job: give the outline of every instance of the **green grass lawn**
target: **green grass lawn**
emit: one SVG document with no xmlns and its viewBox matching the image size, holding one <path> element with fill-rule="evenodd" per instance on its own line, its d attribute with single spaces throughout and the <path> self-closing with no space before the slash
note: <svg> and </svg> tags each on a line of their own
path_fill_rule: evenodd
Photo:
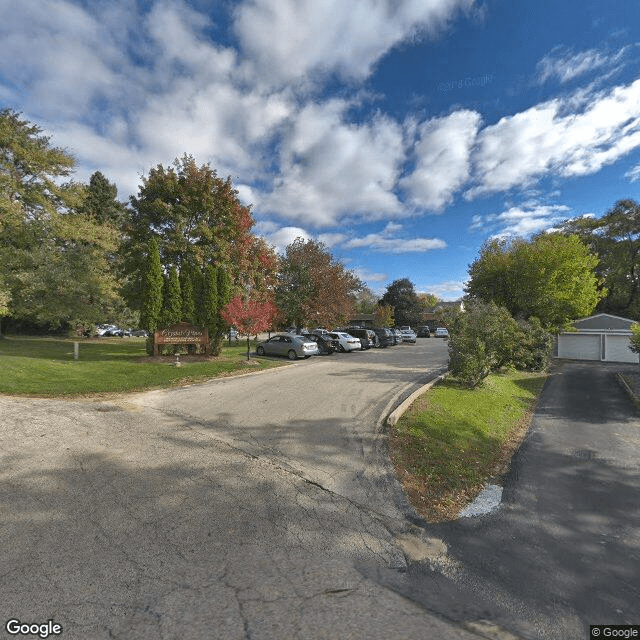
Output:
<svg viewBox="0 0 640 640">
<path fill-rule="evenodd" d="M 487 480 L 506 471 L 509 461 L 527 430 L 532 409 L 546 379 L 546 375 L 538 373 L 511 372 L 503 375 L 490 375 L 482 387 L 471 390 L 463 388 L 452 379 L 443 380 L 418 399 L 397 423 L 390 434 L 392 456 L 398 475 L 413 506 L 427 521 L 436 522 L 451 519 L 481 490 Z"/>
<path fill-rule="evenodd" d="M 174 357 L 156 361 L 146 358 L 145 338 L 104 338 L 79 340 L 79 360 L 74 360 L 74 340 L 60 338 L 14 337 L 9 336 L 0 340 L 0 393 L 14 395 L 47 396 L 67 396 L 88 394 L 131 391 L 191 383 L 221 376 L 259 370 L 287 363 L 262 359 L 253 359 L 250 365 L 246 362 L 246 342 L 231 346 L 224 346 L 220 358 L 192 362 L 182 361 L 182 367 L 173 366 Z"/>
</svg>

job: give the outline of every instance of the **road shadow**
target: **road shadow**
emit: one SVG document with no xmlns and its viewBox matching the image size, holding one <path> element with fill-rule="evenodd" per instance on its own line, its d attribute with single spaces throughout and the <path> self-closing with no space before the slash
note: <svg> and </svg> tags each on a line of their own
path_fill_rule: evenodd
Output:
<svg viewBox="0 0 640 640">
<path fill-rule="evenodd" d="M 130 640 L 155 637 L 224 638 L 258 637 L 267 624 L 272 637 L 317 637 L 304 617 L 312 602 L 329 613 L 329 620 L 339 620 L 356 601 L 338 600 L 336 594 L 357 594 L 361 580 L 352 567 L 353 560 L 393 565 L 401 559 L 386 528 L 343 498 L 178 423 L 165 436 L 149 438 L 141 447 L 122 446 L 118 440 L 57 443 L 34 458 L 34 449 L 2 455 L 3 482 L 0 486 L 2 594 L 4 616 L 31 622 L 52 619 L 63 627 L 65 639 L 81 638 Z M 383 626 L 391 612 L 383 606 L 369 614 Z"/>
</svg>

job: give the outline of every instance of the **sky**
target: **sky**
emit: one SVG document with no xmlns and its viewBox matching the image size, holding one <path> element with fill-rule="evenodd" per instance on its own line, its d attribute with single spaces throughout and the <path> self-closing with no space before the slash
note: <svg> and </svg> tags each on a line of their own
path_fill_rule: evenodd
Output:
<svg viewBox="0 0 640 640">
<path fill-rule="evenodd" d="M 298 237 L 317 239 L 379 295 L 396 279 L 409 278 L 418 292 L 431 292 L 448 301 L 462 297 L 469 266 L 477 257 L 483 242 L 496 237 L 531 236 L 569 218 L 586 215 L 601 217 L 620 199 L 640 200 L 640 7 L 635 0 L 17 0 L 0 0 L 0 108 L 9 107 L 44 129 L 54 145 L 65 148 L 77 159 L 76 179 L 86 181 L 97 170 L 118 186 L 118 197 L 124 201 L 138 192 L 141 177 L 158 164 L 168 165 L 186 153 L 232 179 L 243 203 L 252 205 L 255 231 L 280 251 Z"/>
</svg>

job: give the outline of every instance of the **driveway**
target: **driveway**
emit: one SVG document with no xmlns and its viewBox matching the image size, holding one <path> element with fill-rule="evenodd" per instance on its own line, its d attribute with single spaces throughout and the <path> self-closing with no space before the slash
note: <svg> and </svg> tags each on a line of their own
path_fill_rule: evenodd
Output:
<svg viewBox="0 0 640 640">
<path fill-rule="evenodd" d="M 404 498 L 389 463 L 385 438 L 381 432 L 382 421 L 392 407 L 424 383 L 446 370 L 448 360 L 447 343 L 434 339 L 394 347 L 313 358 L 263 374 L 230 379 L 219 379 L 206 384 L 150 393 L 131 398 L 132 402 L 148 411 L 172 417 L 185 428 L 197 430 L 251 454 L 268 460 L 370 511 L 392 518 L 404 518 L 398 510 Z"/>
<path fill-rule="evenodd" d="M 382 470 L 379 490 L 395 496 L 377 447 L 378 412 L 402 398 L 439 367 L 446 357 L 446 346 L 434 340 L 392 350 L 357 353 L 298 363 L 281 371 L 94 403 L 0 397 L 0 623 L 16 618 L 23 624 L 60 624 L 63 640 L 214 639 L 416 639 L 471 640 L 478 636 L 363 575 L 355 563 L 406 571 L 405 549 L 411 558 L 429 549 L 430 542 L 374 493 L 378 481 L 367 465 L 370 460 Z"/>
<path fill-rule="evenodd" d="M 448 548 L 451 563 L 444 573 L 414 564 L 405 575 L 378 567 L 362 567 L 363 574 L 453 620 L 488 618 L 522 637 L 564 640 L 583 640 L 589 637 L 589 624 L 640 624 L 640 420 L 635 408 L 616 381 L 614 373 L 634 365 L 566 362 L 550 377 L 539 401 L 529 435 L 515 458 L 504 488 L 503 503 L 496 513 L 428 527 L 431 535 L 441 538 Z"/>
</svg>

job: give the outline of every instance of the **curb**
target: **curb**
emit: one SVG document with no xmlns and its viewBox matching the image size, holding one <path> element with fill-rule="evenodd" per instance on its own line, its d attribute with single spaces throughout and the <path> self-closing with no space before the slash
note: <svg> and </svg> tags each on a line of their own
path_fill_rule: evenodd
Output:
<svg viewBox="0 0 640 640">
<path fill-rule="evenodd" d="M 388 415 L 386 422 L 388 426 L 394 426 L 400 418 L 409 408 L 415 400 L 438 382 L 448 376 L 451 372 L 447 371 L 444 373 L 439 375 L 408 396 L 401 404 Z"/>
<path fill-rule="evenodd" d="M 640 399 L 633 390 L 622 373 L 617 373 L 616 376 L 617 380 L 634 404 L 638 412 L 640 413 Z"/>
</svg>

